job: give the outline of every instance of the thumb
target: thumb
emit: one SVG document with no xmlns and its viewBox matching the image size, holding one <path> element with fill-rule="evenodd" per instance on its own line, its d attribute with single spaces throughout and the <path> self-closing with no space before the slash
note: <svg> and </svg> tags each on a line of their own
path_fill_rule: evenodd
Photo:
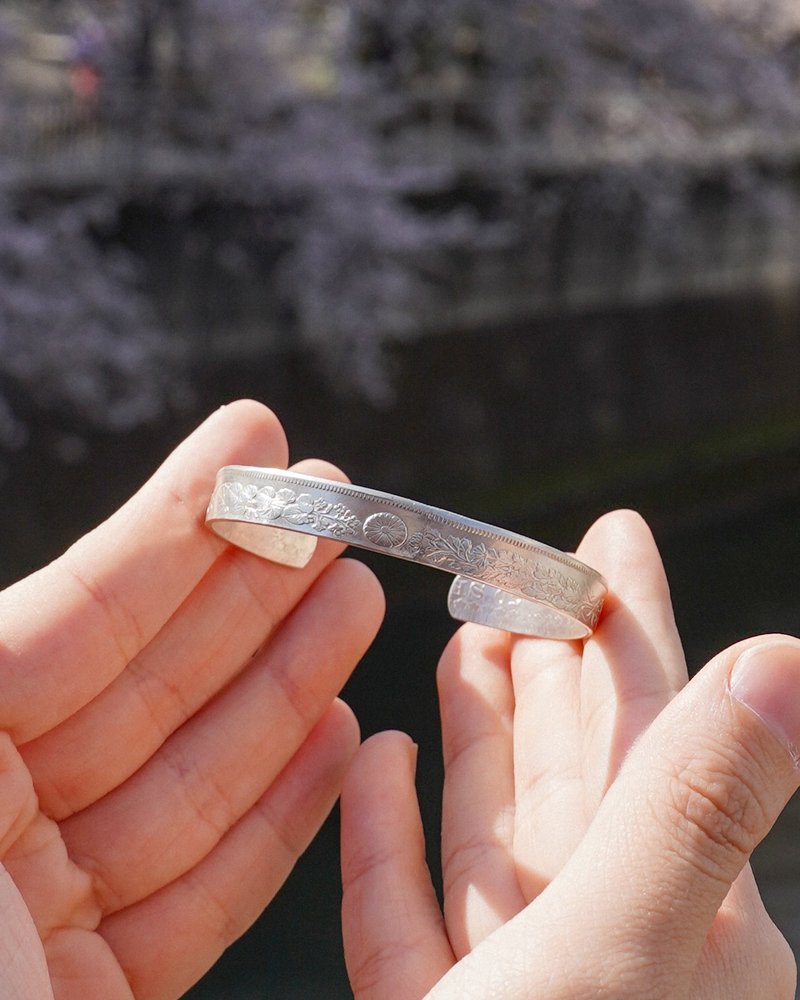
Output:
<svg viewBox="0 0 800 1000">
<path fill-rule="evenodd" d="M 682 976 L 690 977 L 718 911 L 738 874 L 800 783 L 797 752 L 800 745 L 800 640 L 771 635 L 736 645 L 718 656 L 666 707 L 630 753 L 585 838 L 565 871 L 563 890 L 590 907 L 599 955 L 625 957 L 646 975 L 652 996 L 676 996 Z M 660 973 L 667 988 L 652 992 Z"/>
<path fill-rule="evenodd" d="M 529 1000 L 534 997 L 562 1000 L 612 997 L 616 1000 L 673 1000 L 688 997 L 703 948 L 722 903 L 756 845 L 765 836 L 800 781 L 797 763 L 800 743 L 800 641 L 778 635 L 745 641 L 719 655 L 670 702 L 631 750 L 580 845 L 562 871 L 529 906 L 464 957 L 429 994 L 427 1000 L 487 996 Z"/>
</svg>

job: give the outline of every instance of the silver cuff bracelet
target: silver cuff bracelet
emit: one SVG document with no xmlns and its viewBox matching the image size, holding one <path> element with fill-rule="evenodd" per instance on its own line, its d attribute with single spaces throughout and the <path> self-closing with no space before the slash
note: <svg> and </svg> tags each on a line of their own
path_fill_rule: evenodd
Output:
<svg viewBox="0 0 800 1000">
<path fill-rule="evenodd" d="M 589 637 L 597 622 L 608 587 L 600 574 L 570 555 L 520 535 L 434 507 L 378 491 L 283 470 L 228 465 L 219 471 L 206 519 L 212 530 L 234 544 L 279 564 L 300 567 L 308 564 L 319 536 L 451 572 L 457 576 L 449 591 L 448 608 L 454 619 L 488 625 L 519 634 L 568 639 Z"/>
</svg>

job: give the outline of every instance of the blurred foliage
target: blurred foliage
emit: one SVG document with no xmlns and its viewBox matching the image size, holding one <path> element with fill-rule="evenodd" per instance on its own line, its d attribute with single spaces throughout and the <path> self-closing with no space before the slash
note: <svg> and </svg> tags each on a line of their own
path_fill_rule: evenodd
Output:
<svg viewBox="0 0 800 1000">
<path fill-rule="evenodd" d="M 0 147 L 9 193 L 2 207 L 5 248 L 0 270 L 4 371 L 42 399 L 66 401 L 101 421 L 141 420 L 168 402 L 162 379 L 151 380 L 148 363 L 163 371 L 164 343 L 171 338 L 145 300 L 130 255 L 96 239 L 97 193 L 102 194 L 107 231 L 133 192 L 171 180 L 178 211 L 191 212 L 192 198 L 204 197 L 197 176 L 216 187 L 216 196 L 255 206 L 271 200 L 289 207 L 276 281 L 291 329 L 338 375 L 344 373 L 377 403 L 391 393 L 382 351 L 385 343 L 447 319 L 439 281 L 466 254 L 512 244 L 520 228 L 539 218 L 519 214 L 534 172 L 565 173 L 598 164 L 598 197 L 626 201 L 632 186 L 651 214 L 651 232 L 664 233 L 684 209 L 661 164 L 750 157 L 767 148 L 796 152 L 800 135 L 800 14 L 793 0 L 443 0 L 223 0 L 9 0 L 0 14 Z M 68 205 L 19 206 L 14 192 L 29 190 L 36 177 L 60 189 Z M 62 379 L 47 362 L 54 342 L 70 346 Z M 127 387 L 121 408 L 107 386 L 115 380 Z M 629 174 L 621 187 L 608 167 L 622 164 Z M 535 211 L 551 218 L 559 207 L 541 203 Z"/>
<path fill-rule="evenodd" d="M 126 431 L 161 416 L 166 405 L 178 402 L 175 378 L 178 360 L 172 354 L 150 304 L 139 288 L 134 260 L 117 248 L 103 246 L 101 235 L 107 206 L 98 198 L 41 210 L 29 219 L 5 199 L 0 202 L 0 355 L 2 359 L 0 387 L 0 447 L 12 449 L 26 442 L 25 425 L 14 411 L 22 389 L 28 398 L 22 409 L 33 407 L 60 412 L 65 419 L 116 431 Z"/>
</svg>

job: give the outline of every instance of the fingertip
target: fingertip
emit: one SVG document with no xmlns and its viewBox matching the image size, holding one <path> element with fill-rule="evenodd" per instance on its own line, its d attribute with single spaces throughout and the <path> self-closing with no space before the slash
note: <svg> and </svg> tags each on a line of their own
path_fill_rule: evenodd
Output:
<svg viewBox="0 0 800 1000">
<path fill-rule="evenodd" d="M 351 761 L 359 748 L 361 740 L 360 724 L 352 708 L 340 698 L 336 698 L 318 724 L 317 727 L 338 751 L 341 758 Z"/>
<path fill-rule="evenodd" d="M 198 468 L 202 461 L 199 449 L 208 450 L 206 461 L 214 465 L 213 474 L 220 466 L 233 464 L 246 465 L 262 465 L 284 469 L 288 461 L 288 444 L 284 429 L 277 415 L 265 405 L 252 399 L 240 399 L 221 407 L 209 416 L 177 450 L 176 455 L 187 448 L 194 452 L 192 465 Z"/>
<path fill-rule="evenodd" d="M 314 458 L 307 458 L 294 463 L 291 467 L 291 471 L 299 473 L 346 484 L 350 483 L 349 477 L 339 468 L 335 465 L 325 460 Z"/>
<path fill-rule="evenodd" d="M 791 636 L 769 636 L 747 645 L 739 653 L 729 673 L 728 688 L 732 697 L 754 714 L 788 751 L 796 768 L 800 763 L 800 641 Z"/>
<path fill-rule="evenodd" d="M 278 420 L 273 410 L 262 402 L 250 397 L 240 397 L 220 406 L 216 413 L 222 414 L 238 419 L 249 418 L 255 420 Z"/>
<path fill-rule="evenodd" d="M 383 588 L 377 576 L 365 563 L 353 558 L 339 558 L 328 567 L 325 573 L 334 573 L 341 577 L 340 581 L 346 588 L 356 606 L 354 612 L 357 619 L 370 622 L 376 633 L 384 618 L 386 609 L 386 600 Z"/>
<path fill-rule="evenodd" d="M 362 744 L 359 752 L 368 755 L 373 764 L 380 765 L 398 761 L 403 761 L 415 771 L 418 752 L 418 746 L 408 734 L 399 730 L 386 730 L 374 734 L 367 738 Z"/>
<path fill-rule="evenodd" d="M 256 453 L 265 455 L 264 462 L 268 461 L 274 467 L 285 468 L 289 458 L 289 449 L 286 434 L 281 421 L 273 410 L 257 400 L 249 399 L 239 399 L 229 404 L 224 408 L 223 415 L 225 421 L 231 423 L 242 440 L 242 445 L 256 454 L 252 460 L 244 461 L 240 464 L 259 464 L 261 460 Z"/>
<path fill-rule="evenodd" d="M 305 740 L 278 780 L 281 785 L 306 795 L 310 789 L 317 788 L 322 796 L 329 796 L 329 790 L 333 788 L 333 794 L 338 796 L 346 773 L 358 749 L 360 741 L 360 729 L 357 719 L 349 706 L 337 697 L 329 706 L 310 731 Z M 290 811 L 303 812 L 303 803 L 298 799 Z M 332 799 L 327 806 L 328 811 L 334 803 Z"/>
<path fill-rule="evenodd" d="M 685 682 L 685 668 L 673 616 L 670 588 L 659 549 L 650 527 L 638 512 L 626 508 L 606 513 L 592 525 L 579 546 L 576 554 L 604 576 L 609 586 L 601 621 L 606 622 L 620 609 L 631 612 L 636 619 L 647 623 L 649 632 L 657 626 L 659 634 L 672 651 L 670 658 L 676 662 L 676 677 L 680 676 L 680 683 Z"/>
<path fill-rule="evenodd" d="M 590 526 L 579 545 L 576 554 L 580 559 L 604 558 L 608 552 L 627 552 L 638 549 L 657 550 L 655 539 L 649 525 L 642 515 L 635 510 L 622 508 L 605 513 Z"/>
<path fill-rule="evenodd" d="M 418 747 L 407 733 L 395 730 L 387 730 L 370 735 L 359 746 L 346 775 L 343 793 L 345 801 L 366 788 L 371 788 L 373 796 L 379 787 L 385 788 L 392 783 L 388 780 L 399 773 L 411 774 L 412 780 L 416 772 Z"/>
</svg>

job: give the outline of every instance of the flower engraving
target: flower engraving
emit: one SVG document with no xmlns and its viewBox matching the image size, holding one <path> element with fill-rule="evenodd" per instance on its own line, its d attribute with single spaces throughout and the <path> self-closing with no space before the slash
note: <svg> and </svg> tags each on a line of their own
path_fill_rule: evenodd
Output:
<svg viewBox="0 0 800 1000">
<path fill-rule="evenodd" d="M 254 504 L 258 491 L 255 486 L 231 482 L 223 484 L 219 491 L 217 503 L 220 513 L 224 516 L 253 518 L 256 512 Z"/>
<path fill-rule="evenodd" d="M 490 546 L 463 536 L 448 535 L 430 526 L 409 536 L 405 549 L 411 557 L 427 564 L 480 580 L 502 591 L 519 594 L 586 621 L 592 626 L 600 611 L 583 596 L 581 586 L 574 578 L 555 567 L 508 548 Z"/>
<path fill-rule="evenodd" d="M 521 588 L 523 593 L 550 606 L 576 616 L 581 604 L 581 589 L 579 583 L 573 578 L 554 567 L 537 563 L 532 574 Z"/>
<path fill-rule="evenodd" d="M 526 561 L 520 554 L 488 546 L 482 541 L 475 541 L 465 536 L 447 535 L 434 528 L 429 527 L 410 536 L 406 549 L 412 557 L 428 564 L 459 574 L 476 577 L 501 589 L 509 588 L 518 589 L 524 580 Z"/>
<path fill-rule="evenodd" d="M 285 521 L 297 526 L 306 526 L 312 530 L 326 533 L 338 538 L 348 535 L 354 536 L 361 530 L 361 521 L 346 507 L 340 503 L 333 504 L 321 498 L 287 488 L 276 488 L 270 485 L 260 487 L 250 484 L 233 482 L 224 484 L 220 492 L 219 508 L 222 515 L 261 523 Z"/>
<path fill-rule="evenodd" d="M 267 486 L 258 491 L 259 513 L 271 520 L 276 520 L 282 518 L 297 524 L 307 523 L 314 507 L 312 497 L 307 494 L 297 495 L 293 490 L 286 488 L 275 490 L 274 487 Z"/>
<path fill-rule="evenodd" d="M 349 506 L 330 495 L 347 491 L 301 492 L 283 484 L 287 482 L 276 476 L 270 485 L 238 481 L 224 482 L 215 492 L 209 506 L 209 516 L 236 519 L 305 531 L 357 544 L 359 537 L 390 553 L 448 571 L 466 579 L 457 580 L 451 591 L 450 605 L 456 618 L 491 621 L 499 628 L 519 624 L 526 599 L 571 616 L 593 629 L 599 617 L 605 592 L 601 581 L 587 587 L 568 561 L 564 568 L 549 556 L 505 543 L 502 538 L 473 537 L 458 530 L 453 534 L 429 523 L 410 534 L 406 521 L 392 511 L 377 511 L 362 522 Z M 535 632 L 542 624 L 536 617 L 531 626 Z"/>
<path fill-rule="evenodd" d="M 382 548 L 394 548 L 404 544 L 409 534 L 405 523 L 399 516 L 386 512 L 372 514 L 364 523 L 363 530 L 364 537 L 372 543 Z"/>
<path fill-rule="evenodd" d="M 314 518 L 311 522 L 316 530 L 324 531 L 338 538 L 347 535 L 356 536 L 361 529 L 361 521 L 342 503 L 333 504 L 318 497 L 314 505 Z"/>
<path fill-rule="evenodd" d="M 224 506 L 230 514 L 257 521 L 284 519 L 296 524 L 307 524 L 314 507 L 312 497 L 307 494 L 299 494 L 289 488 L 277 489 L 271 486 L 257 487 L 251 484 L 227 483 L 224 488 Z"/>
</svg>

